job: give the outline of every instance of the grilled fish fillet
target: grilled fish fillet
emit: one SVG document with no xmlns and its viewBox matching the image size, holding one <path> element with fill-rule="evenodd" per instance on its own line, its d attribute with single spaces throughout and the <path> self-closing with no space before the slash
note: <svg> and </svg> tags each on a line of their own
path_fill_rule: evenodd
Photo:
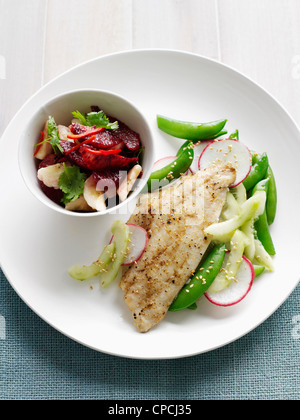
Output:
<svg viewBox="0 0 300 420">
<path fill-rule="evenodd" d="M 147 332 L 164 318 L 171 304 L 179 292 L 197 268 L 210 242 L 210 238 L 204 234 L 204 229 L 218 220 L 224 205 L 228 188 L 235 181 L 235 169 L 227 165 L 216 165 L 190 175 L 183 176 L 171 186 L 142 196 L 128 222 L 139 225 L 147 231 L 149 240 L 141 259 L 124 271 L 119 285 L 125 293 L 124 299 L 133 315 L 135 325 L 140 332 Z"/>
</svg>

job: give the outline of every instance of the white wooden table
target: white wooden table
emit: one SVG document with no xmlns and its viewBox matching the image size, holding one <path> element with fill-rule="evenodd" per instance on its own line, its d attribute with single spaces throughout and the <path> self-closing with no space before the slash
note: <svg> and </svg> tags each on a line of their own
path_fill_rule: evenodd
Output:
<svg viewBox="0 0 300 420">
<path fill-rule="evenodd" d="M 80 0 L 0 0 L 0 95 L 1 101 L 0 124 L 0 135 L 21 105 L 44 84 L 68 69 L 87 60 L 110 53 L 124 50 L 150 48 L 161 48 L 185 50 L 207 56 L 221 61 L 241 71 L 265 88 L 282 103 L 298 123 L 300 123 L 300 109 L 297 102 L 300 92 L 300 0 Z"/>
</svg>

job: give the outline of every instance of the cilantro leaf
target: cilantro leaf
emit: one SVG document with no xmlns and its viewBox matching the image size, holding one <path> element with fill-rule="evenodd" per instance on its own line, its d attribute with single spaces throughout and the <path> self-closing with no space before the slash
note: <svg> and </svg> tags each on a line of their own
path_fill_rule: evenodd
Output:
<svg viewBox="0 0 300 420">
<path fill-rule="evenodd" d="M 86 179 L 86 174 L 81 172 L 79 167 L 75 166 L 66 166 L 64 163 L 64 172 L 60 175 L 58 184 L 60 188 L 64 193 L 64 196 L 61 201 L 65 204 L 76 200 L 83 192 Z"/>
<path fill-rule="evenodd" d="M 42 141 L 36 145 L 36 147 L 46 142 L 51 144 L 52 147 L 55 154 L 59 154 L 59 152 L 63 153 L 63 150 L 60 144 L 60 139 L 58 131 L 57 126 L 53 117 L 49 116 L 47 123 L 47 137 Z"/>
<path fill-rule="evenodd" d="M 120 126 L 119 125 L 117 121 L 111 123 L 108 118 L 103 111 L 98 111 L 100 112 L 92 112 L 88 114 L 87 115 L 87 120 L 90 126 L 92 126 L 96 125 L 97 129 L 99 127 L 103 127 L 109 129 L 116 129 Z"/>
<path fill-rule="evenodd" d="M 85 116 L 78 111 L 74 111 L 72 114 L 74 118 L 79 119 L 82 124 L 86 126 L 88 126 L 88 124 Z"/>
<path fill-rule="evenodd" d="M 100 110 L 99 112 L 91 112 L 87 114 L 83 115 L 78 111 L 76 111 L 72 113 L 73 117 L 79 119 L 83 125 L 92 127 L 95 126 L 98 128 L 104 127 L 102 128 L 110 129 L 114 130 L 119 128 L 119 126 L 118 121 L 112 122 L 113 123 L 110 122 L 108 117 L 105 115 L 104 111 Z"/>
</svg>

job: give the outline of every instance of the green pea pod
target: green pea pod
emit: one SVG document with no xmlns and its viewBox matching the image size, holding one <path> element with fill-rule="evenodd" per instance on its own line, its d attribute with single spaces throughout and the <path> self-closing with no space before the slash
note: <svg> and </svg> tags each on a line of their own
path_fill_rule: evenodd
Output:
<svg viewBox="0 0 300 420">
<path fill-rule="evenodd" d="M 192 305 L 205 293 L 216 277 L 220 270 L 222 266 L 224 259 L 226 251 L 225 244 L 219 244 L 212 249 L 207 257 L 190 280 L 181 290 L 171 305 L 169 309 L 171 311 L 178 311 L 183 309 L 188 308 Z"/>
<path fill-rule="evenodd" d="M 252 153 L 252 166 L 249 174 L 245 180 L 244 179 L 243 184 L 248 192 L 251 189 L 260 181 L 265 177 L 269 164 L 267 154 L 263 153 L 259 155 Z"/>
<path fill-rule="evenodd" d="M 266 211 L 268 223 L 270 225 L 274 222 L 276 214 L 277 206 L 277 191 L 275 179 L 274 174 L 270 166 L 269 166 L 267 170 L 266 176 L 269 180 L 269 185 L 267 198 L 266 205 Z"/>
<path fill-rule="evenodd" d="M 265 270 L 265 267 L 264 266 L 260 266 L 256 264 L 253 264 L 254 271 L 255 275 L 255 279 L 256 278 L 262 274 Z"/>
<path fill-rule="evenodd" d="M 200 123 L 177 120 L 166 117 L 161 115 L 157 115 L 157 120 L 158 128 L 164 132 L 175 137 L 195 141 L 213 139 L 222 131 L 227 121 L 227 119 L 220 120 L 206 123 Z"/>
<path fill-rule="evenodd" d="M 228 131 L 224 130 L 221 131 L 214 136 L 209 138 L 210 139 L 205 139 L 208 140 L 213 140 L 219 138 L 221 136 L 228 134 Z"/>
<path fill-rule="evenodd" d="M 187 171 L 190 167 L 193 161 L 194 157 L 194 150 L 193 145 L 190 141 L 186 141 L 181 148 L 183 150 L 179 154 L 177 158 L 173 162 L 158 170 L 153 172 L 149 178 L 147 182 L 147 188 L 149 192 L 162 187 L 169 184 L 173 180 L 178 178 Z"/>
<path fill-rule="evenodd" d="M 275 255 L 275 250 L 273 242 L 271 236 L 267 219 L 266 206 L 265 207 L 264 212 L 259 216 L 254 225 L 258 238 L 269 255 Z M 270 179 L 266 178 L 257 183 L 253 189 L 252 195 L 257 191 L 265 191 L 267 197 L 268 193 L 269 184 L 269 180 Z"/>
<path fill-rule="evenodd" d="M 228 137 L 230 138 L 228 139 L 234 139 L 239 140 L 239 130 L 238 129 Z"/>
</svg>

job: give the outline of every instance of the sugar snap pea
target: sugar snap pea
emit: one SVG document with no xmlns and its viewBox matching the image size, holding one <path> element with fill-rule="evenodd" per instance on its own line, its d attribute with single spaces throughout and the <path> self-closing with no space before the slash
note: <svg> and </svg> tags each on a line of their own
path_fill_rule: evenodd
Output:
<svg viewBox="0 0 300 420">
<path fill-rule="evenodd" d="M 178 157 L 174 161 L 162 168 L 158 170 L 153 172 L 150 176 L 147 182 L 147 188 L 149 192 L 168 184 L 173 180 L 178 178 L 187 171 L 190 167 L 193 161 L 194 157 L 194 153 L 193 142 L 188 141 L 179 149 Z"/>
<path fill-rule="evenodd" d="M 252 153 L 252 166 L 249 174 L 245 180 L 243 181 L 243 185 L 244 185 L 247 191 L 248 191 L 253 188 L 256 184 L 264 178 L 268 169 L 269 165 L 268 157 L 266 153 L 259 154 L 253 153 Z"/>
<path fill-rule="evenodd" d="M 236 131 L 232 133 L 229 137 L 229 139 L 234 139 L 239 140 L 239 130 L 237 129 Z"/>
<path fill-rule="evenodd" d="M 265 267 L 264 266 L 256 265 L 258 264 L 253 264 L 254 271 L 255 277 L 256 278 L 260 275 L 265 271 Z"/>
<path fill-rule="evenodd" d="M 266 212 L 268 224 L 270 225 L 274 222 L 276 214 L 277 208 L 277 189 L 274 174 L 270 165 L 269 166 L 267 170 L 266 176 L 269 180 L 269 185 L 266 204 Z"/>
<path fill-rule="evenodd" d="M 160 115 L 157 115 L 157 124 L 159 129 L 166 133 L 175 137 L 195 141 L 213 139 L 220 135 L 225 125 L 226 125 L 227 119 L 204 123 L 191 122 L 172 119 L 168 117 Z"/>
<path fill-rule="evenodd" d="M 255 222 L 254 227 L 256 231 L 258 238 L 269 255 L 275 255 L 275 249 L 270 232 L 268 223 L 267 218 L 266 209 L 266 205 L 264 211 Z M 253 189 L 251 194 L 253 194 L 257 191 L 265 191 L 267 197 L 268 193 L 269 184 L 269 180 L 270 179 L 266 178 L 257 183 Z"/>
<path fill-rule="evenodd" d="M 220 270 L 222 266 L 224 259 L 226 251 L 225 244 L 218 244 L 210 251 L 208 255 L 205 259 L 200 265 L 193 276 L 190 280 L 181 290 L 171 305 L 169 309 L 171 311 L 178 311 L 183 309 L 188 308 L 192 305 L 205 293 L 216 277 Z"/>
</svg>

